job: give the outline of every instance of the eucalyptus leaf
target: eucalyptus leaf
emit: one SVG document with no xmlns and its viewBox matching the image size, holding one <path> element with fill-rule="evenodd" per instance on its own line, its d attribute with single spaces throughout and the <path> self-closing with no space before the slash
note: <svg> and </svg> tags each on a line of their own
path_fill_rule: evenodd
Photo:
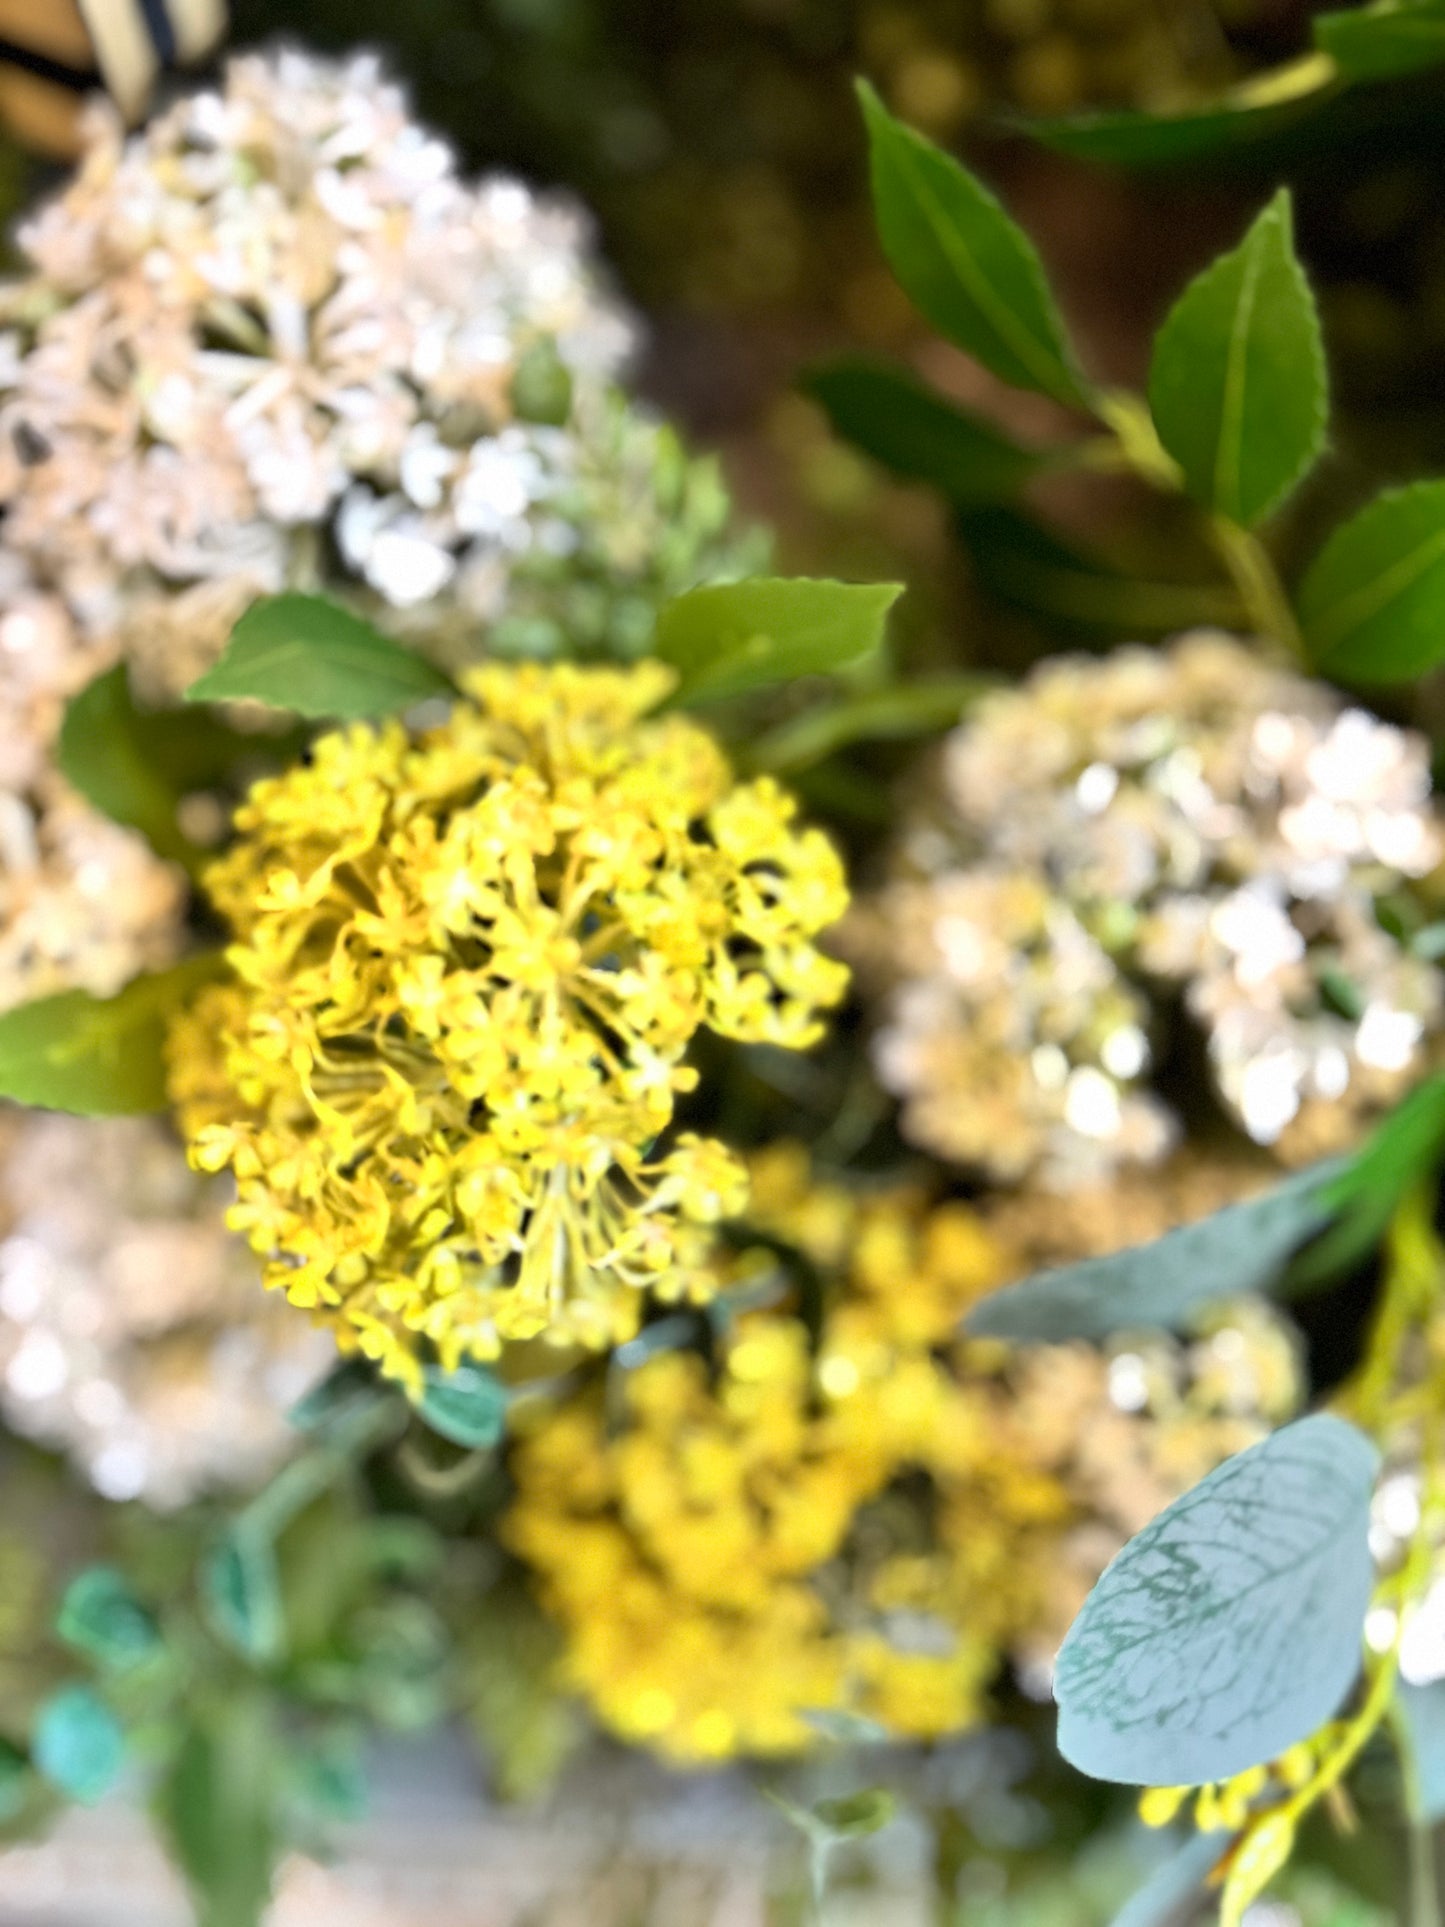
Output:
<svg viewBox="0 0 1445 1927">
<path fill-rule="evenodd" d="M 1397 1690 L 1396 1709 L 1408 1755 L 1405 1775 L 1413 1821 L 1432 1828 L 1445 1819 L 1445 1680 L 1437 1680 L 1421 1686 L 1402 1681 Z"/>
<path fill-rule="evenodd" d="M 1060 1750 L 1071 1763 L 1094 1778 L 1136 1785 L 1196 1785 L 1227 1778 L 1278 1756 L 1336 1714 L 1359 1673 L 1363 1623 L 1374 1581 L 1368 1538 L 1370 1501 L 1380 1455 L 1365 1436 L 1332 1415 L 1316 1415 L 1294 1423 L 1230 1459 L 1157 1517 L 1117 1555 L 1091 1593 L 1060 1650 L 1055 1677 Z"/>
<path fill-rule="evenodd" d="M 858 585 L 814 579 L 752 578 L 735 583 L 706 585 L 687 592 L 669 602 L 660 612 L 655 647 L 656 655 L 679 671 L 680 682 L 673 701 L 682 705 L 733 698 L 798 676 L 836 674 L 855 668 L 876 655 L 882 646 L 888 612 L 902 591 L 899 584 Z"/>
<path fill-rule="evenodd" d="M 456 695 L 452 683 L 420 656 L 394 642 L 359 617 L 323 597 L 290 593 L 257 601 L 234 628 L 221 659 L 184 692 L 188 702 L 256 701 L 309 718 L 347 720 L 372 718 L 398 712 L 427 699 Z"/>
<path fill-rule="evenodd" d="M 1218 259 L 1189 285 L 1168 316 L 1155 342 L 1149 385 L 1150 406 L 1161 441 L 1181 467 L 1189 493 L 1200 505 L 1250 528 L 1274 511 L 1314 464 L 1323 446 L 1328 408 L 1326 367 L 1319 319 L 1314 299 L 1294 251 L 1292 205 L 1283 189 L 1253 223 L 1241 245 Z"/>
<path fill-rule="evenodd" d="M 1194 1832 L 1162 1862 L 1116 1914 L 1109 1927 L 1179 1927 L 1189 1916 L 1187 1909 L 1203 1890 L 1207 1879 L 1229 1846 L 1231 1836 L 1225 1832 Z"/>
<path fill-rule="evenodd" d="M 1394 682 L 1419 676 L 1445 659 L 1445 481 L 1427 481 L 1384 493 L 1333 533 L 1303 579 L 1298 596 L 1299 617 L 1311 659 L 1324 672 L 1358 682 Z"/>
<path fill-rule="evenodd" d="M 264 1666 L 279 1658 L 285 1649 L 287 1633 L 276 1554 L 270 1538 L 242 1526 L 231 1529 L 219 1539 L 200 1564 L 200 1596 L 209 1624 L 219 1640 L 245 1659 Z"/>
<path fill-rule="evenodd" d="M 1101 1339 L 1116 1331 L 1142 1328 L 1187 1329 L 1196 1313 L 1209 1303 L 1266 1289 L 1283 1270 L 1292 1252 L 1329 1221 L 1351 1164 L 1343 1157 L 1318 1162 L 1263 1193 L 1171 1231 L 1153 1242 L 1038 1274 L 982 1299 L 969 1316 L 965 1327 L 971 1335 L 1026 1342 Z"/>
<path fill-rule="evenodd" d="M 1087 398 L 1037 251 L 996 199 L 964 166 L 893 116 L 866 81 L 858 83 L 869 137 L 873 201 L 882 245 L 897 280 L 923 315 L 946 337 L 1010 384 L 1043 392 L 1068 405 L 1087 406 Z"/>
<path fill-rule="evenodd" d="M 882 363 L 848 357 L 814 368 L 803 377 L 802 389 L 823 408 L 836 432 L 902 479 L 929 484 L 956 505 L 1012 498 L 1049 459 L 1020 445 L 988 422 L 952 402 L 904 370 Z"/>
<path fill-rule="evenodd" d="M 1330 56 L 1341 73 L 1350 81 L 1379 82 L 1427 70 L 1445 62 L 1445 7 L 1426 4 L 1399 4 L 1397 0 L 1381 0 L 1380 4 L 1315 14 L 1310 27 L 1315 45 Z"/>
<path fill-rule="evenodd" d="M 15 1008 L 0 1017 L 0 1095 L 26 1105 L 84 1115 L 131 1115 L 163 1110 L 168 1104 L 163 1053 L 168 1020 L 190 996 L 224 967 L 219 953 L 205 953 L 167 971 L 138 977 L 112 998 L 98 999 L 83 991 L 71 991 Z"/>
<path fill-rule="evenodd" d="M 56 1693 L 39 1708 L 32 1734 L 31 1755 L 36 1769 L 71 1800 L 83 1805 L 95 1804 L 113 1787 L 124 1765 L 126 1750 L 124 1732 L 111 1708 L 88 1686 L 71 1686 Z"/>
<path fill-rule="evenodd" d="M 424 1388 L 418 1409 L 425 1423 L 446 1440 L 469 1450 L 486 1450 L 499 1443 L 504 1433 L 508 1406 L 508 1390 L 495 1375 L 478 1364 L 465 1364 L 448 1373 L 435 1365 L 426 1368 Z"/>
<path fill-rule="evenodd" d="M 94 1659 L 103 1669 L 125 1673 L 155 1657 L 162 1649 L 161 1635 L 153 1615 L 142 1605 L 121 1573 L 110 1566 L 94 1566 L 78 1574 L 66 1589 L 56 1623 L 57 1634 L 64 1642 Z"/>
</svg>

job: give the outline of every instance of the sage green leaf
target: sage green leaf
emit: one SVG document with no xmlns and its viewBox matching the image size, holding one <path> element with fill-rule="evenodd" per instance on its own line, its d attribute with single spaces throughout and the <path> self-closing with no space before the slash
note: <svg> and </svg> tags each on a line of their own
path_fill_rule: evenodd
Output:
<svg viewBox="0 0 1445 1927">
<path fill-rule="evenodd" d="M 883 643 L 888 612 L 902 591 L 900 584 L 853 585 L 833 580 L 757 578 L 696 588 L 670 601 L 659 614 L 655 653 L 678 670 L 680 679 L 673 701 L 681 705 L 730 699 L 798 676 L 832 674 L 854 669 L 877 654 Z"/>
<path fill-rule="evenodd" d="M 280 1657 L 285 1648 L 287 1633 L 275 1547 L 269 1537 L 242 1524 L 227 1531 L 207 1553 L 200 1567 L 200 1598 L 211 1628 L 221 1643 L 251 1662 L 265 1666 Z"/>
<path fill-rule="evenodd" d="M 289 1745 L 281 1741 L 265 1703 L 255 1692 L 235 1695 L 225 1705 L 201 1707 L 191 1718 L 157 1793 L 156 1806 L 165 1835 L 195 1897 L 199 1927 L 261 1927 L 271 1894 L 275 1867 L 283 1848 L 276 1810 L 289 1763 Z"/>
<path fill-rule="evenodd" d="M 1445 1679 L 1418 1686 L 1402 1682 L 1397 1690 L 1397 1706 L 1408 1757 L 1404 1763 L 1408 1805 L 1414 1822 L 1432 1828 L 1445 1819 Z"/>
<path fill-rule="evenodd" d="M 105 1671 L 124 1672 L 146 1663 L 161 1651 L 160 1631 L 152 1614 L 140 1602 L 121 1573 L 109 1566 L 94 1566 L 78 1574 L 65 1591 L 55 1627 L 62 1641 L 93 1658 Z"/>
<path fill-rule="evenodd" d="M 420 656 L 398 645 L 359 617 L 323 597 L 290 593 L 258 601 L 238 622 L 219 661 L 184 692 L 188 702 L 256 701 L 309 718 L 356 720 L 393 714 L 429 698 L 455 696 L 453 684 Z"/>
<path fill-rule="evenodd" d="M 1155 341 L 1149 384 L 1149 403 L 1162 444 L 1181 466 L 1189 493 L 1201 505 L 1248 528 L 1274 511 L 1315 463 L 1324 444 L 1328 405 L 1325 360 L 1317 307 L 1293 247 L 1291 201 L 1283 189 L 1255 221 L 1239 247 L 1219 258 L 1191 283 L 1169 314 Z"/>
<path fill-rule="evenodd" d="M 1187 1917 L 1186 1908 L 1203 1890 L 1207 1879 L 1227 1849 L 1232 1836 L 1225 1832 L 1195 1832 L 1169 1854 L 1116 1914 L 1109 1927 L 1175 1927 Z"/>
<path fill-rule="evenodd" d="M 1060 1710 L 1058 1742 L 1065 1759 L 1094 1778 L 1136 1785 L 1195 1785 L 1223 1779 L 1273 1759 L 1336 1714 L 1359 1673 L 1363 1622 L 1374 1583 L 1368 1537 L 1371 1495 L 1380 1455 L 1358 1430 L 1328 1414 L 1297 1421 L 1229 1460 L 1159 1515 L 1116 1556 L 1090 1594 L 1060 1650 L 1053 1686 Z"/>
<path fill-rule="evenodd" d="M 177 809 L 188 792 L 238 784 L 267 766 L 292 761 L 304 746 L 304 737 L 290 730 L 281 736 L 232 729 L 215 717 L 181 709 L 145 710 L 135 704 L 125 666 L 117 666 L 81 690 L 67 705 L 57 748 L 58 765 L 70 784 L 112 820 L 141 832 L 161 856 L 193 866 L 200 854 L 180 830 Z"/>
<path fill-rule="evenodd" d="M 466 1364 L 449 1373 L 436 1366 L 426 1368 L 424 1389 L 418 1409 L 427 1426 L 451 1442 L 469 1450 L 486 1450 L 497 1444 L 504 1434 L 508 1404 L 507 1388 L 490 1372 L 477 1364 Z"/>
<path fill-rule="evenodd" d="M 98 999 L 83 991 L 66 992 L 16 1008 L 0 1016 L 0 1095 L 26 1105 L 84 1115 L 129 1115 L 163 1110 L 167 1103 L 163 1048 L 169 1019 L 192 994 L 224 968 L 219 952 L 202 954 L 166 971 L 137 977 L 113 998 Z"/>
<path fill-rule="evenodd" d="M 925 736 L 954 726 L 978 696 L 994 685 L 993 679 L 978 675 L 957 675 L 896 684 L 808 710 L 762 737 L 751 749 L 748 760 L 751 767 L 776 771 L 795 771 L 807 767 L 856 742 Z"/>
<path fill-rule="evenodd" d="M 1310 24 L 1314 45 L 1329 55 L 1341 73 L 1352 82 L 1378 82 L 1426 70 L 1445 62 L 1445 7 L 1425 4 L 1398 4 L 1398 0 L 1385 0 L 1380 4 L 1316 14 Z"/>
<path fill-rule="evenodd" d="M 946 337 L 1010 384 L 1045 393 L 1066 404 L 1087 407 L 1087 398 L 1037 251 L 996 199 L 963 165 L 893 116 L 866 81 L 858 84 L 869 136 L 873 201 L 882 247 L 899 282 L 921 313 Z"/>
<path fill-rule="evenodd" d="M 806 372 L 800 385 L 825 411 L 834 429 L 857 448 L 905 480 L 927 483 L 956 505 L 993 501 L 1013 497 L 1046 463 L 1047 457 L 1022 447 L 990 423 L 955 404 L 902 369 L 862 359 L 840 359 Z"/>
<path fill-rule="evenodd" d="M 98 1802 L 114 1786 L 124 1764 L 126 1750 L 125 1737 L 116 1716 L 98 1694 L 86 1686 L 72 1686 L 53 1695 L 38 1711 L 32 1735 L 31 1754 L 36 1770 L 73 1801 L 86 1806 Z"/>
<path fill-rule="evenodd" d="M 1151 1243 L 1035 1275 L 982 1299 L 969 1316 L 965 1327 L 972 1335 L 1026 1342 L 1101 1339 L 1116 1331 L 1145 1328 L 1185 1329 L 1205 1304 L 1266 1289 L 1283 1269 L 1292 1252 L 1330 1220 L 1350 1164 L 1346 1158 L 1318 1162 L 1267 1191 L 1171 1231 Z"/>
<path fill-rule="evenodd" d="M 290 1424 L 298 1430 L 326 1437 L 340 1425 L 350 1429 L 353 1423 L 398 1396 L 396 1388 L 380 1379 L 373 1364 L 364 1358 L 343 1361 L 298 1401 L 287 1414 Z"/>
<path fill-rule="evenodd" d="M 1333 533 L 1304 577 L 1297 597 L 1300 620 L 1311 659 L 1323 671 L 1356 682 L 1395 682 L 1421 675 L 1445 658 L 1445 481 L 1428 481 L 1385 492 Z"/>
<path fill-rule="evenodd" d="M 1052 625 L 1064 624 L 1085 633 L 1138 638 L 1139 632 L 1164 633 L 1199 625 L 1236 626 L 1245 616 L 1237 595 L 1231 588 L 1142 580 L 1095 553 L 1066 543 L 1027 515 L 1004 505 L 960 511 L 956 524 L 980 582 L 991 595 Z"/>
</svg>

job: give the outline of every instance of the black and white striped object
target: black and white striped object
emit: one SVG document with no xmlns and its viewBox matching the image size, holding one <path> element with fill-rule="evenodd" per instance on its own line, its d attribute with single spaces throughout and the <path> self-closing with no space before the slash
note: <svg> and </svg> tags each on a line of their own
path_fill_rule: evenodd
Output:
<svg viewBox="0 0 1445 1927">
<path fill-rule="evenodd" d="M 160 75 L 168 68 L 201 60 L 220 41 L 226 27 L 226 0 L 0 0 L 0 111 L 20 140 L 54 153 L 68 152 L 75 143 L 80 103 L 97 88 L 109 92 L 129 122 L 145 113 Z"/>
</svg>

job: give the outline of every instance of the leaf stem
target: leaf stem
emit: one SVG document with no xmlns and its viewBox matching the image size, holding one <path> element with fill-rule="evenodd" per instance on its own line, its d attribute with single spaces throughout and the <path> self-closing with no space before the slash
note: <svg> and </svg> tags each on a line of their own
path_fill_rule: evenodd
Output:
<svg viewBox="0 0 1445 1927">
<path fill-rule="evenodd" d="M 1303 644 L 1294 613 L 1274 565 L 1262 543 L 1249 531 L 1224 516 L 1209 517 L 1208 530 L 1212 543 L 1237 587 L 1252 624 L 1259 635 L 1278 644 L 1297 662 L 1304 662 Z"/>
</svg>

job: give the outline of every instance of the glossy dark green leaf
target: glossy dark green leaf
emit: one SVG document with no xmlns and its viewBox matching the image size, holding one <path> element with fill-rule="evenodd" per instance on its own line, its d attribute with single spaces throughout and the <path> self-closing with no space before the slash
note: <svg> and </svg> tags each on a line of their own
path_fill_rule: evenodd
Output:
<svg viewBox="0 0 1445 1927">
<path fill-rule="evenodd" d="M 372 718 L 396 713 L 427 699 L 455 695 L 452 683 L 417 654 L 398 645 L 351 612 L 322 597 L 287 593 L 257 602 L 235 626 L 221 659 L 185 692 L 187 702 L 256 701 L 306 717 L 345 720 Z"/>
<path fill-rule="evenodd" d="M 894 117 L 867 83 L 859 83 L 870 144 L 873 201 L 882 246 L 897 279 L 919 310 L 944 336 L 1009 383 L 1051 395 L 1066 404 L 1087 405 L 1085 392 L 1041 263 L 1030 240 L 985 187 L 957 161 Z"/>
<path fill-rule="evenodd" d="M 1368 1539 L 1371 1496 L 1380 1456 L 1363 1434 L 1331 1415 L 1312 1415 L 1230 1459 L 1157 1517 L 1116 1556 L 1085 1602 L 1060 1651 L 1053 1684 L 1060 1709 L 1058 1740 L 1064 1758 L 1094 1778 L 1136 1785 L 1194 1785 L 1223 1779 L 1275 1758 L 1335 1715 L 1359 1674 L 1364 1619 L 1375 1579 Z"/>
<path fill-rule="evenodd" d="M 486 1450 L 497 1444 L 504 1435 L 508 1405 L 507 1389 L 493 1374 L 477 1364 L 467 1364 L 449 1373 L 436 1366 L 426 1368 L 424 1389 L 418 1409 L 427 1426 L 452 1443 L 470 1450 Z"/>
<path fill-rule="evenodd" d="M 1250 528 L 1273 512 L 1313 466 L 1324 444 L 1329 399 L 1323 345 L 1316 304 L 1293 248 L 1292 207 L 1283 189 L 1255 221 L 1239 247 L 1218 259 L 1189 285 L 1168 316 L 1154 344 L 1149 386 L 1150 406 L 1161 441 L 1181 467 L 1189 493 L 1200 505 Z"/>
<path fill-rule="evenodd" d="M 114 1713 L 92 1688 L 72 1685 L 53 1695 L 39 1710 L 32 1733 L 31 1754 L 36 1770 L 70 1799 L 82 1805 L 95 1804 L 113 1787 L 125 1763 L 126 1747 L 124 1734 Z"/>
<path fill-rule="evenodd" d="M 1066 543 L 1029 517 L 1005 506 L 961 511 L 956 524 L 980 583 L 996 598 L 1052 625 L 1065 624 L 1084 633 L 1135 638 L 1141 633 L 1165 633 L 1202 624 L 1237 625 L 1244 616 L 1235 592 L 1212 584 L 1191 585 L 1144 580 L 1097 555 Z"/>
<path fill-rule="evenodd" d="M 189 1724 L 156 1796 L 158 1818 L 195 1898 L 199 1927 L 261 1927 L 271 1895 L 275 1868 L 284 1844 L 279 1836 L 277 1807 L 288 1758 L 263 1701 L 242 1693 L 225 1706 L 200 1708 Z"/>
<path fill-rule="evenodd" d="M 811 369 L 802 379 L 803 390 L 824 409 L 835 431 L 900 478 L 930 485 L 956 505 L 1012 498 L 1048 459 L 1019 445 L 991 424 L 945 398 L 906 371 L 887 364 L 849 358 Z"/>
<path fill-rule="evenodd" d="M 883 645 L 888 611 L 903 589 L 897 584 L 858 585 L 814 579 L 753 578 L 735 583 L 703 586 L 673 599 L 660 612 L 655 646 L 658 657 L 678 669 L 680 680 L 674 701 L 683 705 L 736 697 L 800 676 L 842 673 L 872 658 Z"/>
<path fill-rule="evenodd" d="M 123 1575 L 112 1567 L 96 1566 L 79 1573 L 66 1589 L 56 1623 L 57 1635 L 69 1645 L 93 1658 L 104 1670 L 125 1672 L 155 1657 L 161 1649 L 161 1634 L 153 1616 L 139 1601 Z"/>
<path fill-rule="evenodd" d="M 224 967 L 218 953 L 206 953 L 167 971 L 138 977 L 116 996 L 101 1000 L 81 991 L 68 992 L 19 1007 L 0 1017 L 0 1095 L 25 1105 L 86 1115 L 140 1114 L 165 1109 L 167 1102 L 163 1049 L 168 1021 L 190 996 Z"/>
<path fill-rule="evenodd" d="M 1307 647 L 1315 664 L 1327 673 L 1356 682 L 1394 682 L 1419 676 L 1445 659 L 1445 481 L 1429 481 L 1386 492 L 1333 533 L 1306 574 L 1298 594 L 1298 609 Z"/>
<path fill-rule="evenodd" d="M 1099 1340 L 1117 1331 L 1145 1328 L 1186 1329 L 1198 1311 L 1209 1303 L 1266 1289 L 1282 1272 L 1292 1252 L 1330 1220 L 1350 1164 L 1339 1157 L 1316 1164 L 1267 1191 L 1165 1234 L 1151 1243 L 1038 1274 L 984 1298 L 966 1320 L 972 1335 L 1026 1342 L 1053 1342 L 1077 1338 Z"/>
<path fill-rule="evenodd" d="M 275 1550 L 269 1537 L 241 1526 L 228 1532 L 210 1549 L 200 1568 L 200 1595 L 205 1614 L 217 1638 L 244 1658 L 263 1666 L 279 1658 L 286 1645 L 286 1624 Z"/>
<path fill-rule="evenodd" d="M 783 772 L 804 769 L 852 743 L 927 735 L 953 727 L 978 696 L 993 685 L 992 679 L 977 675 L 942 677 L 892 685 L 833 703 L 820 704 L 765 735 L 752 746 L 748 759 L 752 767 Z"/>
<path fill-rule="evenodd" d="M 1445 1819 L 1445 1680 L 1437 1680 L 1422 1686 L 1402 1682 L 1397 1690 L 1397 1704 L 1409 1756 L 1406 1766 L 1406 1781 L 1412 1820 L 1432 1828 Z"/>
<path fill-rule="evenodd" d="M 1198 108 L 1171 115 L 1125 110 L 1020 122 L 1021 130 L 1045 146 L 1076 159 L 1131 168 L 1169 167 L 1256 146 L 1275 137 L 1337 91 L 1338 77 L 1319 66 L 1300 76 L 1300 89 L 1279 100 L 1245 88 Z"/>
<path fill-rule="evenodd" d="M 1315 14 L 1310 26 L 1315 45 L 1331 57 L 1344 77 L 1351 81 L 1378 82 L 1423 71 L 1445 62 L 1445 7 L 1429 4 L 1399 4 L 1386 0 L 1381 4 Z"/>
</svg>

